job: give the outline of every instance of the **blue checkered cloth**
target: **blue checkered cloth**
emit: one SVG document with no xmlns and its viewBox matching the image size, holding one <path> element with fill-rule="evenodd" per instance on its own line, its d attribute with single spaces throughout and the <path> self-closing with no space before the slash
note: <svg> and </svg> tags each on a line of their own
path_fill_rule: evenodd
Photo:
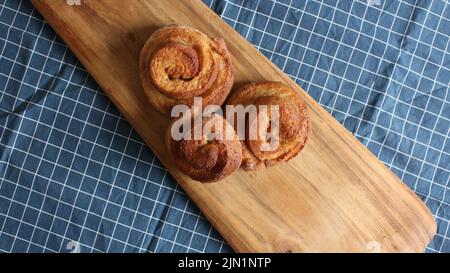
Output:
<svg viewBox="0 0 450 273">
<path fill-rule="evenodd" d="M 209 223 L 105 95 L 67 47 L 27 0 L 0 0 L 0 252 L 231 252 L 229 246 Z M 425 201 L 435 217 L 438 225 L 438 233 L 427 248 L 427 252 L 450 252 L 450 187 L 450 144 L 449 137 L 450 115 L 449 81 L 450 77 L 450 4 L 443 0 L 404 1 L 378 0 L 343 1 L 265 0 L 204 0 L 208 5 L 251 43 L 299 84 Z"/>
</svg>

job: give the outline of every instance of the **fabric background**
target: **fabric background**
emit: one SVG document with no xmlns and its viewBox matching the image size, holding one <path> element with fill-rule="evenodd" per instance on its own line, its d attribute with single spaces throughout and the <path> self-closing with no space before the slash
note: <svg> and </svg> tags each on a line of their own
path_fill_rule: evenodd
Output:
<svg viewBox="0 0 450 273">
<path fill-rule="evenodd" d="M 0 252 L 70 252 L 230 252 L 230 248 L 178 186 L 158 160 L 112 104 L 62 41 L 27 0 L 0 0 Z M 425 201 L 435 217 L 438 225 L 438 233 L 427 248 L 427 252 L 450 252 L 449 208 L 450 146 L 449 136 L 450 112 L 449 84 L 450 74 L 450 4 L 443 0 L 398 1 L 394 0 L 348 1 L 259 0 L 204 0 L 210 7 L 299 84 Z"/>
</svg>

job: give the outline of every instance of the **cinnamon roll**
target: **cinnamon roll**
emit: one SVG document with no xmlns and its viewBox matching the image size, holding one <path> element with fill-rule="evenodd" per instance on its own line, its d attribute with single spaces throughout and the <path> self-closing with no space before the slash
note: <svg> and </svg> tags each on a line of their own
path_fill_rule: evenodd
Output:
<svg viewBox="0 0 450 273">
<path fill-rule="evenodd" d="M 223 39 L 219 38 L 210 38 L 198 30 L 187 26 L 171 25 L 160 28 L 153 33 L 141 51 L 140 60 L 140 75 L 143 87 L 152 106 L 162 113 L 170 113 L 172 107 L 178 104 L 183 104 L 191 107 L 195 96 L 202 97 L 204 106 L 212 104 L 222 105 L 229 94 L 233 83 L 233 77 L 231 61 L 227 48 Z"/>
<path fill-rule="evenodd" d="M 305 144 L 311 129 L 311 119 L 306 105 L 298 93 L 282 83 L 270 82 L 264 82 L 262 83 L 253 83 L 244 86 L 231 95 L 226 104 L 229 105 L 241 105 L 245 106 L 252 105 L 256 106 L 257 114 L 252 116 L 247 114 L 246 121 L 246 128 L 245 139 L 241 140 L 243 158 L 242 163 L 242 167 L 247 170 L 253 170 L 261 167 L 273 165 L 280 162 L 285 162 L 291 159 L 301 151 Z M 250 137 L 250 130 L 259 132 L 264 131 L 269 132 L 274 129 L 270 118 L 272 106 L 277 106 L 278 113 L 277 134 L 268 139 L 266 135 L 258 133 L 254 134 L 254 138 Z M 272 149 L 263 149 L 263 145 L 267 145 L 273 138 L 277 138 L 277 145 Z M 261 111 L 261 106 L 267 107 L 267 111 Z"/>
<path fill-rule="evenodd" d="M 240 167 L 242 159 L 242 150 L 241 146 L 233 127 L 221 116 L 215 114 L 208 118 L 201 118 L 198 126 L 192 126 L 192 128 L 184 138 L 179 140 L 174 140 L 174 134 L 179 133 L 176 126 L 183 118 L 173 121 L 169 127 L 166 134 L 166 144 L 169 152 L 176 166 L 184 173 L 192 179 L 203 182 L 212 182 L 220 180 L 228 176 Z M 201 125 L 201 133 L 199 137 L 195 139 L 195 130 Z M 207 127 L 211 129 L 206 130 Z"/>
</svg>

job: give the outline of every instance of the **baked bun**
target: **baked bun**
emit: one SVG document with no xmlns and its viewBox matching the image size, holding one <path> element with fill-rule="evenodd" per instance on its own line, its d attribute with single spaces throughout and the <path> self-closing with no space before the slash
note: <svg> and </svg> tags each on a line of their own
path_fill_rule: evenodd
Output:
<svg viewBox="0 0 450 273">
<path fill-rule="evenodd" d="M 231 95 L 226 104 L 229 105 L 243 105 L 244 107 L 250 105 L 255 105 L 257 110 L 257 115 L 246 117 L 246 131 L 245 140 L 241 140 L 243 158 L 242 163 L 242 167 L 247 170 L 253 170 L 260 167 L 272 165 L 290 160 L 300 152 L 304 146 L 311 130 L 311 119 L 306 105 L 298 93 L 282 83 L 272 82 L 263 82 L 261 83 L 254 83 L 246 85 L 239 89 Z M 270 132 L 270 117 L 266 117 L 272 112 L 270 110 L 273 105 L 277 105 L 279 110 L 278 145 L 274 150 L 266 150 L 262 149 L 262 145 L 268 144 L 268 140 L 263 135 L 259 134 L 252 138 L 249 137 L 249 130 L 256 130 L 263 129 Z M 268 111 L 259 111 L 261 105 L 266 105 Z"/>
<path fill-rule="evenodd" d="M 204 130 L 206 127 L 213 128 L 209 131 L 214 132 L 215 137 L 209 136 L 205 133 L 202 133 L 198 140 L 186 140 L 182 139 L 177 141 L 173 139 L 172 130 L 178 132 L 176 128 L 172 129 L 178 120 L 173 121 L 169 127 L 166 134 L 166 144 L 169 152 L 176 166 L 185 174 L 195 180 L 203 182 L 212 182 L 220 180 L 226 177 L 239 168 L 242 160 L 242 148 L 233 127 L 220 115 L 213 114 L 210 118 L 201 118 L 201 126 Z M 196 126 L 193 126 L 189 133 L 193 137 Z"/>
<path fill-rule="evenodd" d="M 171 25 L 160 28 L 153 33 L 141 51 L 139 69 L 143 87 L 152 106 L 159 111 L 166 114 L 170 113 L 173 106 L 181 104 L 191 107 L 195 97 L 202 97 L 204 107 L 211 104 L 222 105 L 229 94 L 233 83 L 233 76 L 230 56 L 223 39 L 219 38 L 212 39 L 198 30 L 187 26 Z"/>
</svg>

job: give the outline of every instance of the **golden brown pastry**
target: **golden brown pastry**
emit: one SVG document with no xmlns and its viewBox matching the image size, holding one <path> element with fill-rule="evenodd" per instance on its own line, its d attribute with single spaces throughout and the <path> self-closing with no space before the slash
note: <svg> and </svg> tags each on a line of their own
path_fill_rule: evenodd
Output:
<svg viewBox="0 0 450 273">
<path fill-rule="evenodd" d="M 247 116 L 245 140 L 241 141 L 243 152 L 242 167 L 247 170 L 253 170 L 263 166 L 269 166 L 280 162 L 284 162 L 289 160 L 298 154 L 302 149 L 306 142 L 311 129 L 311 119 L 306 105 L 299 94 L 284 84 L 273 82 L 264 82 L 249 84 L 244 86 L 231 95 L 226 104 L 229 105 L 255 105 L 257 109 L 261 109 L 257 106 L 263 105 L 267 106 L 268 111 L 258 111 L 256 116 Z M 279 130 L 278 147 L 272 151 L 262 151 L 261 146 L 269 141 L 262 136 L 256 133 L 256 138 L 249 139 L 249 132 L 250 128 L 254 128 L 262 129 L 258 126 L 267 126 L 263 129 L 270 131 L 270 117 L 259 117 L 261 114 L 270 115 L 270 110 L 272 105 L 278 105 L 279 121 L 278 132 Z M 258 119 L 267 121 L 258 123 Z"/>
<path fill-rule="evenodd" d="M 162 113 L 169 113 L 174 105 L 183 104 L 192 107 L 194 96 L 202 96 L 204 106 L 212 104 L 222 105 L 229 94 L 233 83 L 233 76 L 230 56 L 223 39 L 219 38 L 212 39 L 198 30 L 187 26 L 171 25 L 159 29 L 151 35 L 141 52 L 139 69 L 142 84 L 152 106 Z"/>
<path fill-rule="evenodd" d="M 202 118 L 201 126 L 205 129 L 205 125 L 210 124 L 213 132 L 216 137 L 208 139 L 205 131 L 198 140 L 183 140 L 176 141 L 172 136 L 172 127 L 177 120 L 173 121 L 169 127 L 166 134 L 166 143 L 169 152 L 176 166 L 184 173 L 193 179 L 202 182 L 212 182 L 220 180 L 226 177 L 240 167 L 242 159 L 242 148 L 233 127 L 220 115 L 213 114 L 210 118 Z M 193 137 L 195 128 L 193 125 L 191 131 Z M 223 126 L 216 126 L 213 124 L 219 124 Z"/>
</svg>

